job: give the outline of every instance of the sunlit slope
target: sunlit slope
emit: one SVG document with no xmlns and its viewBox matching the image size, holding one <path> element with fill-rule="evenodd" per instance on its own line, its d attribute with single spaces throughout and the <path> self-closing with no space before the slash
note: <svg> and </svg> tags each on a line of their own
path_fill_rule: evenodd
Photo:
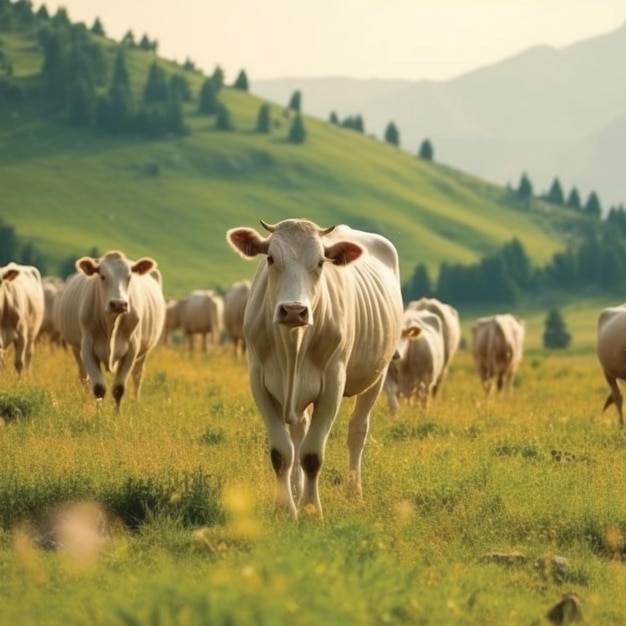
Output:
<svg viewBox="0 0 626 626">
<path fill-rule="evenodd" d="M 425 263 L 434 274 L 442 261 L 470 263 L 495 250 L 513 237 L 521 238 L 534 263 L 541 264 L 565 244 L 565 234 L 557 211 L 527 210 L 505 204 L 505 190 L 437 164 L 424 162 L 387 143 L 307 117 L 305 121 L 307 140 L 300 146 L 285 141 L 290 121 L 281 104 L 272 106 L 273 130 L 266 136 L 253 131 L 261 100 L 244 92 L 224 88 L 220 98 L 229 109 L 235 129 L 230 132 L 216 131 L 214 118 L 197 115 L 197 93 L 203 78 L 198 74 L 189 74 L 195 101 L 186 105 L 190 136 L 155 141 L 123 136 L 108 136 L 91 130 L 71 128 L 39 112 L 18 107 L 0 119 L 0 215 L 57 262 L 72 254 L 82 254 L 95 245 L 101 252 L 119 247 L 130 256 L 154 255 L 163 271 L 167 292 L 177 296 L 192 288 L 215 285 L 227 286 L 232 280 L 251 275 L 256 264 L 241 260 L 225 245 L 225 230 L 237 225 L 257 225 L 260 218 L 271 223 L 287 217 L 309 217 L 324 226 L 339 222 L 384 233 L 397 245 L 404 280 L 418 263 Z M 134 50 L 129 61 L 137 97 L 153 56 Z M 31 49 L 15 57 L 27 61 L 30 72 L 38 71 Z"/>
</svg>

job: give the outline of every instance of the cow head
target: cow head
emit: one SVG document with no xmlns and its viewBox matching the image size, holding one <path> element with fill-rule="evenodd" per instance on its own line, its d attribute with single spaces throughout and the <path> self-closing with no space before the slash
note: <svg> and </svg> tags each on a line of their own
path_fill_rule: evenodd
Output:
<svg viewBox="0 0 626 626">
<path fill-rule="evenodd" d="M 322 278 L 325 264 L 330 263 L 337 266 L 344 266 L 359 258 L 363 251 L 359 245 L 351 241 L 335 239 L 328 237 L 336 227 L 321 229 L 313 222 L 303 219 L 289 219 L 272 226 L 261 221 L 262 226 L 271 234 L 267 237 L 262 237 L 252 228 L 240 228 L 230 229 L 227 233 L 227 241 L 243 258 L 250 259 L 260 254 L 266 255 L 266 268 L 268 279 L 268 297 L 273 308 L 273 322 L 297 328 L 314 324 L 313 313 L 316 306 L 320 290 L 319 285 Z"/>
<path fill-rule="evenodd" d="M 393 358 L 395 360 L 404 358 L 410 341 L 418 338 L 422 333 L 422 328 L 418 322 L 405 314 L 404 322 L 395 352 Z"/>
<path fill-rule="evenodd" d="M 98 276 L 100 280 L 100 290 L 106 313 L 117 314 L 129 313 L 130 309 L 129 295 L 128 290 L 131 279 L 134 274 L 143 275 L 153 271 L 156 267 L 156 263 L 153 259 L 146 257 L 134 262 L 127 259 L 120 251 L 107 252 L 104 256 L 97 260 L 90 257 L 82 257 L 76 261 L 76 269 L 88 277 Z"/>
</svg>

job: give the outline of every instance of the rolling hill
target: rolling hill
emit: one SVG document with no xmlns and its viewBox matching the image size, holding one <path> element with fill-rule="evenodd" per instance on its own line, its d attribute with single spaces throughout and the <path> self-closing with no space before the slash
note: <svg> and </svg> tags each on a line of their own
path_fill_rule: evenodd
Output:
<svg viewBox="0 0 626 626">
<path fill-rule="evenodd" d="M 233 280 L 252 275 L 256 264 L 240 260 L 225 243 L 225 230 L 238 225 L 257 225 L 260 218 L 272 223 L 287 217 L 307 217 L 324 226 L 341 222 L 382 233 L 393 241 L 399 250 L 403 280 L 409 277 L 417 263 L 425 263 L 434 274 L 442 261 L 471 263 L 492 252 L 514 237 L 520 238 L 534 263 L 542 264 L 566 244 L 574 228 L 573 213 L 538 201 L 524 207 L 511 200 L 508 190 L 444 165 L 422 161 L 388 143 L 306 116 L 307 140 L 302 146 L 286 141 L 290 115 L 277 105 L 272 105 L 273 130 L 268 135 L 255 132 L 256 119 L 262 98 L 225 86 L 219 96 L 230 112 L 236 130 L 225 132 L 216 130 L 214 117 L 197 114 L 197 96 L 204 77 L 196 72 L 187 72 L 194 96 L 185 111 L 190 135 L 156 140 L 102 134 L 92 129 L 71 127 L 41 104 L 0 102 L 0 216 L 15 227 L 19 236 L 33 241 L 54 266 L 69 256 L 84 254 L 94 246 L 103 252 L 114 247 L 133 257 L 152 254 L 159 262 L 168 295 L 179 296 L 194 288 L 229 285 Z M 43 59 L 31 37 L 5 32 L 0 34 L 3 52 L 10 57 L 18 80 L 35 80 Z M 154 55 L 135 48 L 128 53 L 135 95 L 140 93 Z M 160 61 L 168 72 L 183 71 L 166 60 Z"/>
</svg>

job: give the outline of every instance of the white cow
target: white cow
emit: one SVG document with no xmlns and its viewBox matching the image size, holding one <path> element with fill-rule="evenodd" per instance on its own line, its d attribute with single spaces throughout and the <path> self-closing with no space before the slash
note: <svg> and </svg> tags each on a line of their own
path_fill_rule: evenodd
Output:
<svg viewBox="0 0 626 626">
<path fill-rule="evenodd" d="M 4 367 L 4 350 L 10 346 L 14 345 L 14 366 L 18 373 L 29 369 L 34 351 L 34 344 L 42 323 L 44 312 L 44 296 L 41 276 L 39 271 L 36 267 L 28 265 L 21 265 L 12 262 L 0 268 L 0 367 Z"/>
<path fill-rule="evenodd" d="M 487 395 L 491 395 L 495 381 L 497 391 L 506 390 L 511 393 L 513 380 L 523 355 L 523 347 L 525 336 L 525 322 L 516 316 L 506 313 L 480 318 L 475 323 L 472 328 L 473 344 L 473 355 L 480 379 Z"/>
<path fill-rule="evenodd" d="M 81 379 L 90 381 L 93 392 L 99 402 L 105 397 L 106 385 L 101 366 L 114 373 L 112 393 L 118 410 L 124 393 L 128 375 L 132 374 L 137 399 L 139 395 L 147 355 L 158 342 L 163 327 L 165 306 L 160 275 L 152 258 L 146 257 L 131 262 L 123 253 L 113 250 L 98 259 L 83 257 L 76 261 L 78 273 L 70 278 L 59 300 L 57 311 L 62 336 L 71 348 L 79 369 Z"/>
<path fill-rule="evenodd" d="M 619 387 L 618 380 L 626 380 L 626 305 L 604 308 L 599 315 L 597 327 L 597 355 L 605 378 L 610 388 L 610 392 L 602 410 L 606 410 L 613 402 L 617 409 L 620 427 L 624 428 L 623 401 L 623 396 Z"/>
<path fill-rule="evenodd" d="M 318 484 L 327 438 L 343 397 L 356 396 L 348 431 L 350 493 L 355 496 L 361 495 L 361 459 L 369 427 L 370 412 L 382 388 L 388 366 L 399 340 L 403 309 L 396 248 L 386 239 L 375 234 L 354 230 L 344 225 L 322 229 L 307 219 L 287 219 L 273 226 L 260 222 L 270 235 L 264 238 L 251 228 L 234 228 L 227 232 L 227 241 L 244 258 L 264 257 L 255 274 L 245 312 L 243 330 L 247 346 L 251 389 L 268 431 L 271 462 L 277 477 L 276 507 L 297 516 L 297 500 L 321 517 L 322 513 Z"/>
<path fill-rule="evenodd" d="M 245 340 L 243 334 L 243 321 L 245 308 L 248 300 L 251 285 L 251 281 L 247 280 L 241 280 L 233 283 L 224 298 L 224 325 L 228 335 L 234 345 L 235 357 L 245 353 L 246 349 Z"/>
<path fill-rule="evenodd" d="M 427 408 L 444 366 L 444 338 L 441 320 L 439 316 L 426 310 L 415 310 L 407 309 L 404 313 L 404 320 L 396 356 L 390 364 L 385 383 L 385 388 L 391 414 L 396 415 L 399 408 L 399 400 L 402 396 L 412 402 L 416 397 L 423 409 Z"/>
<path fill-rule="evenodd" d="M 38 338 L 45 338 L 49 341 L 51 345 L 60 345 L 60 335 L 58 327 L 55 323 L 55 309 L 57 301 L 65 285 L 65 281 L 57 276 L 43 276 L 42 281 L 44 296 L 44 313 L 42 323 L 39 332 Z"/>
<path fill-rule="evenodd" d="M 429 298 L 423 297 L 419 299 L 409 302 L 406 308 L 416 310 L 427 310 L 437 315 L 441 319 L 444 345 L 444 364 L 433 388 L 432 396 L 436 396 L 443 382 L 448 374 L 450 366 L 459 348 L 461 337 L 461 328 L 458 311 L 454 307 L 435 298 Z"/>
<path fill-rule="evenodd" d="M 202 340 L 202 348 L 205 354 L 208 350 L 208 338 L 210 337 L 213 346 L 219 345 L 220 337 L 223 327 L 223 316 L 224 302 L 222 297 L 213 290 L 194 290 L 186 297 L 181 305 L 180 314 L 181 326 L 187 337 L 190 352 L 194 350 L 194 336 L 200 333 Z"/>
</svg>

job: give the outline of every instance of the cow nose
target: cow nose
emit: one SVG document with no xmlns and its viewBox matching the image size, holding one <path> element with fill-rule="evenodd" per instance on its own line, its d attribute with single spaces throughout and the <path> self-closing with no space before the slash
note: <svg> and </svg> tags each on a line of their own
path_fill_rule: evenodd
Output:
<svg viewBox="0 0 626 626">
<path fill-rule="evenodd" d="M 310 315 L 308 307 L 300 303 L 283 303 L 278 306 L 277 317 L 277 321 L 282 324 L 297 326 L 303 326 L 309 324 Z"/>
<path fill-rule="evenodd" d="M 113 313 L 124 313 L 128 312 L 128 303 L 126 300 L 116 299 L 111 299 L 108 304 L 109 311 Z"/>
</svg>

